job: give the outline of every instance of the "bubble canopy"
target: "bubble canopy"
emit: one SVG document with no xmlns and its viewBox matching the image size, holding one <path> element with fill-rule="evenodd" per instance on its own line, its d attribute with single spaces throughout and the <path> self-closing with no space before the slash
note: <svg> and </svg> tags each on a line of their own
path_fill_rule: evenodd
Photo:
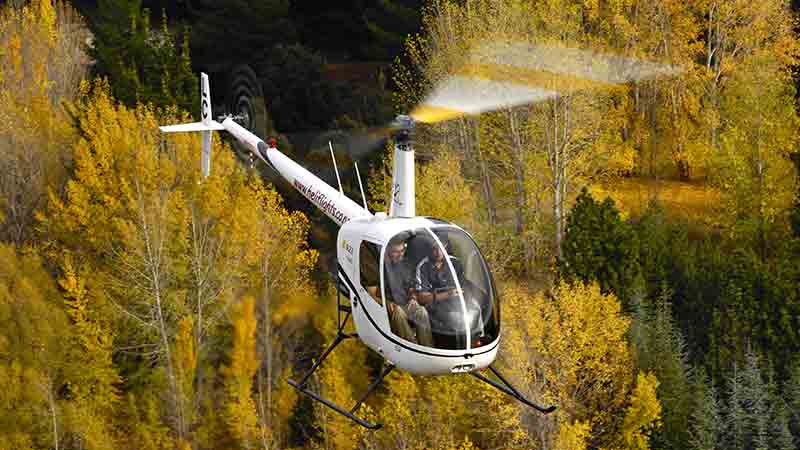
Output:
<svg viewBox="0 0 800 450">
<path fill-rule="evenodd" d="M 499 303 L 487 265 L 471 237 L 461 229 L 450 225 L 416 228 L 398 233 L 390 239 L 383 256 L 383 293 L 390 319 L 392 333 L 402 339 L 420 345 L 445 350 L 470 350 L 492 343 L 499 335 Z"/>
</svg>

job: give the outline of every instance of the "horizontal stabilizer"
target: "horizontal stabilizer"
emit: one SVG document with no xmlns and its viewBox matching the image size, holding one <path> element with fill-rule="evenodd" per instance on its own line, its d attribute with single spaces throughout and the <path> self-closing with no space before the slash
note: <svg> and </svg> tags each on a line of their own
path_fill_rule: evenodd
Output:
<svg viewBox="0 0 800 450">
<path fill-rule="evenodd" d="M 205 131 L 224 130 L 224 127 L 218 122 L 213 120 L 208 124 L 201 122 L 164 126 L 160 126 L 159 129 L 163 132 L 192 132 Z"/>
</svg>

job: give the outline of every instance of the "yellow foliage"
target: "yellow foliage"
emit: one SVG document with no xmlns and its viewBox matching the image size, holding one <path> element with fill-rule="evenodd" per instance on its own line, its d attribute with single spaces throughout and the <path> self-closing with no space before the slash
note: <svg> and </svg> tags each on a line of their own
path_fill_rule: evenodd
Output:
<svg viewBox="0 0 800 450">
<path fill-rule="evenodd" d="M 78 91 L 78 83 L 86 72 L 89 62 L 84 52 L 84 41 L 88 34 L 86 27 L 71 7 L 62 1 L 37 0 L 21 7 L 13 2 L 0 6 L 0 104 L 4 105 L 0 112 L 0 170 L 4 175 L 0 187 L 0 216 L 5 217 L 0 226 L 0 239 L 12 241 L 19 246 L 33 237 L 35 214 L 46 204 L 48 188 L 60 189 L 64 181 L 69 152 L 64 150 L 76 140 L 75 132 L 60 102 L 73 100 Z"/>
<path fill-rule="evenodd" d="M 187 416 L 186 418 L 189 423 L 193 422 L 193 418 L 190 413 L 192 410 L 191 406 L 193 398 L 194 388 L 194 379 L 197 366 L 197 357 L 196 350 L 194 346 L 193 325 L 191 318 L 185 317 L 178 322 L 178 332 L 175 338 L 175 351 L 174 353 L 176 373 L 178 388 L 178 401 L 183 402 L 183 409 Z"/>
<path fill-rule="evenodd" d="M 504 340 L 501 359 L 509 368 L 508 372 L 523 377 L 518 383 L 534 400 L 559 406 L 558 418 L 561 423 L 585 423 L 591 430 L 603 430 L 600 434 L 591 436 L 592 441 L 610 442 L 615 435 L 615 418 L 623 412 L 630 391 L 633 363 L 626 337 L 630 322 L 622 313 L 619 300 L 611 294 L 603 295 L 596 284 L 568 284 L 560 283 L 548 294 L 539 294 L 531 297 L 518 288 L 509 285 L 503 290 L 504 310 L 514 312 L 505 318 Z M 535 417 L 541 427 L 550 426 L 547 418 Z M 579 427 L 569 432 L 573 436 L 580 436 Z M 558 439 L 556 434 L 545 439 Z"/>
<path fill-rule="evenodd" d="M 631 395 L 630 406 L 626 409 L 622 432 L 622 436 L 624 444 L 624 449 L 637 450 L 649 450 L 648 434 L 660 427 L 661 405 L 657 397 L 657 390 L 659 383 L 655 375 L 651 373 L 638 373 L 636 386 Z"/>
<path fill-rule="evenodd" d="M 594 185 L 591 190 L 594 197 L 599 198 L 610 197 L 615 203 L 625 217 L 638 217 L 647 207 L 651 199 L 657 199 L 667 212 L 676 219 L 700 221 L 710 225 L 714 224 L 714 210 L 721 200 L 721 195 L 719 191 L 708 185 L 697 182 L 686 182 L 632 177 Z"/>
<path fill-rule="evenodd" d="M 362 369 L 364 364 L 364 347 L 359 342 L 345 342 L 332 352 L 317 371 L 318 383 L 311 383 L 311 386 L 317 385 L 322 396 L 339 405 L 353 405 L 361 391 L 354 392 L 354 389 L 364 389 L 369 383 Z M 356 426 L 348 419 L 320 404 L 315 402 L 314 409 L 315 420 L 322 431 L 325 447 L 340 450 L 347 450 L 354 449 L 366 431 L 363 427 Z M 315 325 L 323 334 L 325 346 L 333 339 L 336 328 L 335 318 L 328 314 L 324 314 L 315 317 Z M 363 405 L 357 414 L 362 416 L 369 415 L 371 410 Z"/>
<path fill-rule="evenodd" d="M 557 443 L 556 448 L 566 450 L 585 450 L 588 445 L 588 441 L 591 436 L 591 429 L 588 422 L 582 421 L 568 422 L 564 421 L 559 424 Z"/>
<path fill-rule="evenodd" d="M 256 334 L 255 300 L 248 295 L 233 307 L 233 339 L 229 365 L 222 370 L 226 380 L 226 386 L 228 397 L 226 404 L 226 421 L 233 436 L 244 447 L 251 447 L 258 437 L 258 427 L 255 404 L 252 397 L 252 381 L 260 362 L 256 355 L 255 332 Z"/>
</svg>

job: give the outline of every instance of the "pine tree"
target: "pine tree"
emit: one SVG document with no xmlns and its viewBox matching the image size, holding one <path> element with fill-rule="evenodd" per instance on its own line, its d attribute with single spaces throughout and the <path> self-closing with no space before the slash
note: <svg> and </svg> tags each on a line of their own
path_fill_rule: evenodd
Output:
<svg viewBox="0 0 800 450">
<path fill-rule="evenodd" d="M 191 69 L 187 31 L 182 38 L 169 31 L 165 12 L 159 29 L 151 27 L 149 10 L 141 7 L 141 0 L 102 0 L 98 2 L 96 24 L 90 53 L 94 61 L 93 71 L 96 75 L 109 78 L 114 98 L 133 108 L 138 102 L 151 103 L 163 107 L 174 105 L 185 111 L 195 112 L 197 80 Z"/>
<path fill-rule="evenodd" d="M 705 373 L 694 372 L 694 394 L 693 411 L 690 418 L 689 441 L 689 448 L 693 450 L 718 450 L 723 448 L 723 426 L 721 406 L 715 388 L 708 380 Z"/>
<path fill-rule="evenodd" d="M 791 433 L 789 420 L 790 418 L 789 406 L 785 393 L 781 392 L 775 378 L 775 374 L 770 370 L 768 373 L 768 405 L 769 413 L 768 430 L 770 445 L 770 449 L 783 450 L 790 450 L 794 448 L 794 438 Z"/>
<path fill-rule="evenodd" d="M 747 448 L 748 438 L 747 430 L 749 417 L 743 404 L 747 401 L 744 384 L 744 375 L 742 371 L 734 361 L 731 373 L 726 378 L 726 391 L 727 396 L 726 409 L 727 412 L 724 418 L 725 434 L 726 438 L 724 442 L 725 448 L 729 448 L 735 450 L 743 450 Z"/>
<path fill-rule="evenodd" d="M 664 287 L 661 294 L 652 300 L 648 299 L 635 306 L 634 323 L 634 341 L 637 351 L 640 370 L 653 371 L 659 380 L 658 396 L 664 408 L 661 431 L 654 434 L 655 445 L 669 448 L 684 448 L 688 440 L 689 417 L 691 410 L 691 388 L 688 381 L 691 375 L 685 341 L 673 316 L 669 290 Z"/>
<path fill-rule="evenodd" d="M 743 397 L 747 420 L 747 429 L 750 441 L 748 448 L 759 450 L 768 450 L 770 446 L 769 422 L 770 418 L 768 391 L 767 385 L 762 376 L 760 356 L 749 348 L 745 355 L 745 365 L 742 371 L 743 391 Z"/>
<path fill-rule="evenodd" d="M 610 198 L 599 204 L 584 187 L 567 219 L 566 228 L 563 244 L 563 258 L 559 263 L 559 272 L 567 279 L 576 279 L 585 281 L 596 280 L 604 292 L 613 292 L 619 299 L 627 300 L 628 292 L 638 271 L 637 239 L 630 226 L 623 221 L 618 210 Z"/>
</svg>

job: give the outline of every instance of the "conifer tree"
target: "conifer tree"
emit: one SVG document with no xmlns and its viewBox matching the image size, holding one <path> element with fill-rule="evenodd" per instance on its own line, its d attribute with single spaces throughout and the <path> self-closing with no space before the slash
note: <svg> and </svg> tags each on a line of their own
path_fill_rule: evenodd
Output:
<svg viewBox="0 0 800 450">
<path fill-rule="evenodd" d="M 599 204 L 590 194 L 584 187 L 567 219 L 566 229 L 563 244 L 563 258 L 560 262 L 560 273 L 567 279 L 576 279 L 585 281 L 596 280 L 604 292 L 612 292 L 623 301 L 627 301 L 628 291 L 631 287 L 639 269 L 636 237 L 629 225 L 623 221 L 618 210 L 610 198 Z"/>
<path fill-rule="evenodd" d="M 659 380 L 658 397 L 664 407 L 661 430 L 653 435 L 655 445 L 670 448 L 681 448 L 686 446 L 688 438 L 688 423 L 691 410 L 691 388 L 689 382 L 691 374 L 685 342 L 680 330 L 673 318 L 669 290 L 664 288 L 661 294 L 653 299 L 647 299 L 634 306 L 634 340 L 640 370 L 653 371 Z"/>
<path fill-rule="evenodd" d="M 748 439 L 747 431 L 748 421 L 747 412 L 743 406 L 747 400 L 744 385 L 744 377 L 742 369 L 734 362 L 732 370 L 726 379 L 726 390 L 727 397 L 726 408 L 726 412 L 724 420 L 725 432 L 725 437 L 724 445 L 728 448 L 736 450 L 745 450 Z"/>
<path fill-rule="evenodd" d="M 133 108 L 138 102 L 151 103 L 163 107 L 173 105 L 185 111 L 194 112 L 196 108 L 197 79 L 192 70 L 189 55 L 188 29 L 181 38 L 168 29 L 166 13 L 162 14 L 160 27 L 151 26 L 150 9 L 142 8 L 141 0 L 99 0 L 94 29 L 94 36 L 90 53 L 94 61 L 93 71 L 95 75 L 109 78 L 114 98 Z"/>
<path fill-rule="evenodd" d="M 704 372 L 700 373 L 694 372 L 693 409 L 690 419 L 690 423 L 688 447 L 693 450 L 717 450 L 722 448 L 723 442 L 723 427 L 721 405 L 714 387 L 708 380 Z"/>
<path fill-rule="evenodd" d="M 770 422 L 769 395 L 767 386 L 762 375 L 760 356 L 748 347 L 745 357 L 745 365 L 742 371 L 744 405 L 747 421 L 747 431 L 749 435 L 750 442 L 747 447 L 759 450 L 766 450 L 770 448 L 769 420 Z"/>
</svg>

